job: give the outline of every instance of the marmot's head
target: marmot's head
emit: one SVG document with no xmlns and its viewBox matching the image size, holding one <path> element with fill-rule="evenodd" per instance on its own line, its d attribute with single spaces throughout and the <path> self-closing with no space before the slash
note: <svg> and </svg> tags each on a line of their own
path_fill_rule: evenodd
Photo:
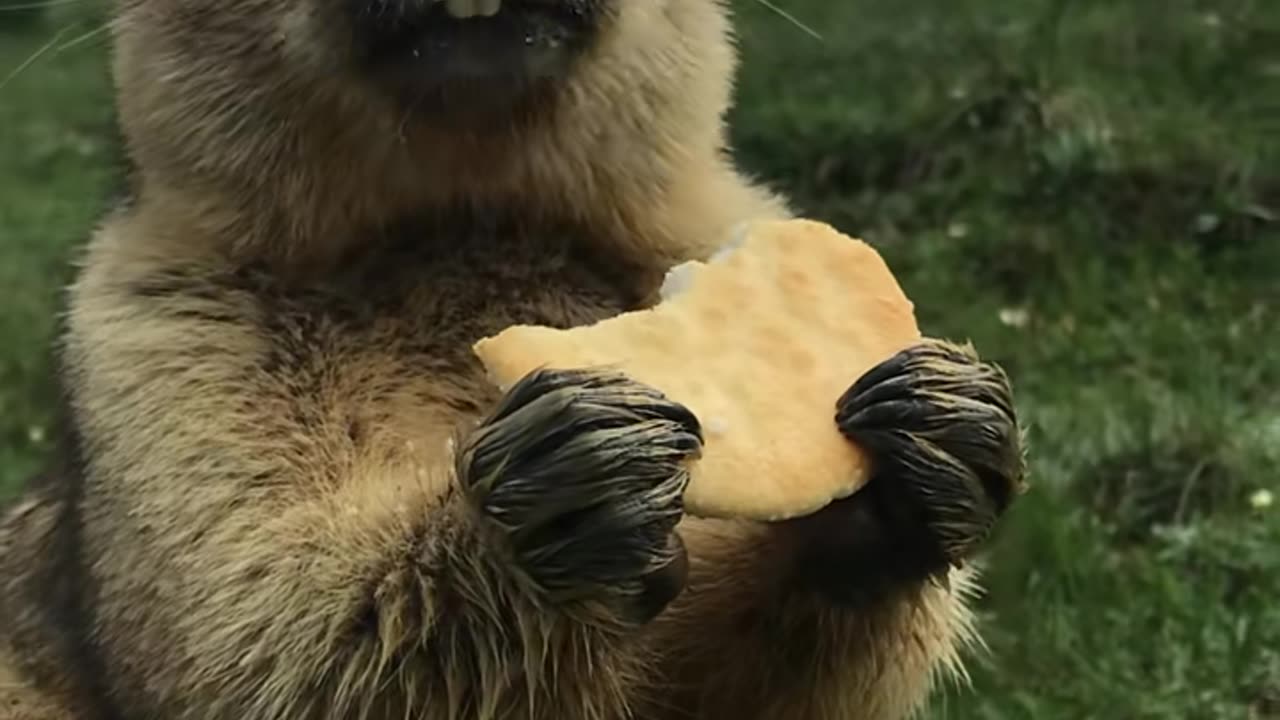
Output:
<svg viewBox="0 0 1280 720">
<path fill-rule="evenodd" d="M 556 214 L 609 205 L 611 198 L 660 192 L 675 165 L 719 152 L 734 60 L 722 0 L 119 0 L 115 59 L 122 121 L 144 196 L 177 192 L 188 205 L 198 197 L 222 223 L 238 207 L 239 220 L 225 231 L 278 244 L 370 228 L 435 209 L 512 207 Z"/>
</svg>

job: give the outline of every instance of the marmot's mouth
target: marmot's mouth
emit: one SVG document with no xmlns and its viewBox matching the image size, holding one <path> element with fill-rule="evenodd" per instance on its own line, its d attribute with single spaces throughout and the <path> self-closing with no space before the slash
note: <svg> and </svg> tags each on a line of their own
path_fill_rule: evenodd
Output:
<svg viewBox="0 0 1280 720">
<path fill-rule="evenodd" d="M 500 12 L 504 4 L 503 0 L 428 0 L 428 4 L 435 6 L 443 6 L 446 13 L 454 18 L 465 19 L 476 17 L 492 17 Z M 551 2 L 535 2 L 526 4 L 541 5 L 547 7 L 553 7 L 556 3 L 552 0 Z M 505 4 L 509 7 L 520 4 L 512 0 L 508 0 Z"/>
<path fill-rule="evenodd" d="M 390 74 L 398 85 L 408 84 L 425 91 L 447 87 L 453 95 L 466 90 L 458 85 L 489 85 L 495 81 L 516 87 L 538 79 L 554 78 L 566 70 L 569 62 L 589 40 L 599 20 L 601 0 L 371 0 L 360 4 L 355 20 L 358 40 L 365 63 L 381 74 Z M 496 91 L 496 87 L 486 87 L 485 92 Z"/>
</svg>

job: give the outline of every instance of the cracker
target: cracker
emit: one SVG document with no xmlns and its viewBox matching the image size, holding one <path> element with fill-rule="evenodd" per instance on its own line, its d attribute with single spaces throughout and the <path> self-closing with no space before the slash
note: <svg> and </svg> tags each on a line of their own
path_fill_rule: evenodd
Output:
<svg viewBox="0 0 1280 720">
<path fill-rule="evenodd" d="M 881 257 L 872 247 L 817 221 L 763 221 L 746 227 L 737 244 L 705 262 L 685 263 L 669 272 L 661 303 L 649 309 L 627 313 L 587 326 L 567 330 L 515 325 L 473 347 L 495 383 L 506 389 L 534 369 L 612 368 L 655 388 L 692 410 L 704 427 L 704 453 L 691 464 L 685 511 L 698 516 L 778 520 L 809 514 L 860 489 L 868 478 L 869 458 L 839 431 L 834 420 L 836 401 L 864 372 L 920 339 L 913 306 Z"/>
</svg>

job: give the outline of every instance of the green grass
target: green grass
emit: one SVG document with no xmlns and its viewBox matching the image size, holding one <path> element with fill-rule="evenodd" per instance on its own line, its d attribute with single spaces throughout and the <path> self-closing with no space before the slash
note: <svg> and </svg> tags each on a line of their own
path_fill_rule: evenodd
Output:
<svg viewBox="0 0 1280 720">
<path fill-rule="evenodd" d="M 879 243 L 917 304 L 928 333 L 969 338 L 1011 371 L 1030 433 L 1033 489 L 1004 526 L 989 558 L 990 590 L 982 605 L 991 652 L 973 667 L 974 691 L 948 693 L 933 716 L 967 718 L 1280 718 L 1280 508 L 1254 509 L 1249 500 L 1258 489 L 1279 489 L 1280 433 L 1280 283 L 1280 5 L 1257 2 L 978 0 L 833 3 L 814 0 L 787 5 L 825 36 L 820 44 L 753 9 L 742 43 L 748 58 L 735 132 L 754 169 L 803 195 L 804 209 Z"/>
<path fill-rule="evenodd" d="M 955 0 L 951 2 L 774 0 L 824 35 L 819 42 L 751 0 L 738 0 L 745 65 L 733 132 L 749 168 L 797 196 L 803 210 L 877 243 L 898 273 L 930 334 L 969 338 L 1010 370 L 1029 429 L 1033 488 L 1001 529 L 988 558 L 990 591 L 980 604 L 991 651 L 972 663 L 973 689 L 948 691 L 931 714 L 939 718 L 1280 718 L 1280 506 L 1254 507 L 1255 492 L 1280 489 L 1280 262 L 1280 4 L 1266 0 Z M 0 90 L 0 280 L 11 290 L 0 317 L 0 488 L 14 489 L 43 456 L 49 392 L 45 372 L 53 309 L 72 251 L 104 204 L 112 172 L 109 96 L 100 43 L 88 42 L 36 62 Z M 54 12 L 47 25 L 0 37 L 0 79 L 84 9 Z"/>
<path fill-rule="evenodd" d="M 105 206 L 114 170 L 109 79 L 100 42 L 83 44 L 56 54 L 50 52 L 22 67 L 46 43 L 70 41 L 95 25 L 78 7 L 75 13 L 56 12 L 45 27 L 23 12 L 13 13 L 4 9 L 15 0 L 0 0 L 0 286 L 5 293 L 0 309 L 0 492 L 11 492 L 36 469 L 47 448 L 52 390 L 48 377 L 51 339 L 61 288 L 70 277 L 73 253 Z"/>
</svg>

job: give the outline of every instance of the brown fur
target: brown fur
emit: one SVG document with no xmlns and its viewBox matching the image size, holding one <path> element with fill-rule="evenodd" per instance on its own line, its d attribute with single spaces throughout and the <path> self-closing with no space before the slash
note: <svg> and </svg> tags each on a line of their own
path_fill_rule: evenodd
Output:
<svg viewBox="0 0 1280 720">
<path fill-rule="evenodd" d="M 499 398 L 468 349 L 472 341 L 515 322 L 578 325 L 651 302 L 661 273 L 675 262 L 708 254 L 743 219 L 785 216 L 785 203 L 739 176 L 725 152 L 722 125 L 734 63 L 724 8 L 711 0 L 622 0 L 583 64 L 520 122 L 475 132 L 424 123 L 354 78 L 343 62 L 344 26 L 326 0 L 121 0 L 115 25 L 119 105 L 138 184 L 133 202 L 106 219 L 91 241 L 71 293 L 61 354 L 70 436 L 65 465 L 30 489 L 0 523 L 0 716 L 56 720 L 264 718 L 645 718 L 899 719 L 917 707 L 975 637 L 966 603 L 975 571 L 957 566 L 1004 508 L 948 514 L 886 481 L 818 518 L 777 527 L 684 518 L 674 539 L 667 518 L 679 518 L 674 462 L 697 434 L 673 407 L 637 388 L 558 395 L 537 384 L 498 418 Z M 886 433 L 884 462 L 946 489 L 962 508 L 1002 493 L 958 480 L 985 459 L 923 420 L 948 417 L 942 429 L 994 427 L 995 481 L 1018 483 L 1016 432 L 1002 375 L 972 413 L 948 415 L 964 392 L 928 381 L 963 376 L 926 353 L 924 366 L 890 365 L 876 385 L 840 402 L 861 412 L 845 424 L 853 437 L 891 429 L 862 403 L 880 386 L 929 390 L 928 402 L 893 414 L 908 436 Z M 544 511 L 580 521 L 560 536 L 547 535 Z M 894 578 L 878 555 L 900 552 L 909 573 Z M 596 434 L 556 439 L 571 421 Z M 500 447 L 517 447 L 505 462 L 485 464 Z M 840 563 L 801 572 L 817 556 Z"/>
</svg>

